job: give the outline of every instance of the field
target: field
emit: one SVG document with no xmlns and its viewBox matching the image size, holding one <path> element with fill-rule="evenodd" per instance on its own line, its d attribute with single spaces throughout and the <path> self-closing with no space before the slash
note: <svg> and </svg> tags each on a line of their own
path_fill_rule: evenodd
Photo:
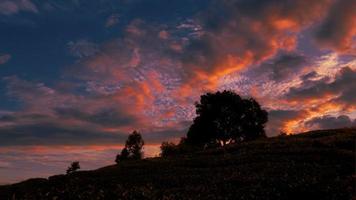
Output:
<svg viewBox="0 0 356 200">
<path fill-rule="evenodd" d="M 188 155 L 184 155 L 165 158 L 151 158 L 139 161 L 128 161 L 91 171 L 81 171 L 68 175 L 58 175 L 43 179 L 32 179 L 16 184 L 0 187 L 0 199 L 246 199 L 256 199 L 273 200 L 284 199 L 295 200 L 306 199 L 325 200 L 332 199 L 337 200 L 352 199 L 355 191 L 355 157 L 356 129 L 338 129 L 334 130 L 315 131 L 292 136 L 277 137 L 248 142 L 236 145 L 231 145 L 224 148 L 207 150 Z"/>
</svg>

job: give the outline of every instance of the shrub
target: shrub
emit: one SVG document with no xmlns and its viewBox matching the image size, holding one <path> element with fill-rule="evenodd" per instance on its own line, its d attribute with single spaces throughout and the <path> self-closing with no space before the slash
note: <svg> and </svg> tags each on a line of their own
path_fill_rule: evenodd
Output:
<svg viewBox="0 0 356 200">
<path fill-rule="evenodd" d="M 171 142 L 163 142 L 160 147 L 161 153 L 160 155 L 163 157 L 172 156 L 172 155 L 176 155 L 180 152 L 178 152 L 178 147 L 179 149 L 178 145 L 175 144 Z"/>
<path fill-rule="evenodd" d="M 78 161 L 74 161 L 76 162 L 72 162 L 70 166 L 68 168 L 66 172 L 67 174 L 71 174 L 71 173 L 75 172 L 80 169 L 80 165 Z"/>
<path fill-rule="evenodd" d="M 161 151 L 161 154 L 159 154 L 163 157 L 167 157 L 170 156 L 186 154 L 192 153 L 203 149 L 203 146 L 199 146 L 193 145 L 187 141 L 187 138 L 183 137 L 179 140 L 181 141 L 177 144 L 175 144 L 171 142 L 163 142 L 160 147 Z"/>
</svg>

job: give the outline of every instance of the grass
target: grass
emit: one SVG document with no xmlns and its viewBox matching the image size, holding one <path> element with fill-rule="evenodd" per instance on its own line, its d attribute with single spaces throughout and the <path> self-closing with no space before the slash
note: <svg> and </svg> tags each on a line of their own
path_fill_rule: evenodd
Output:
<svg viewBox="0 0 356 200">
<path fill-rule="evenodd" d="M 218 149 L 212 149 L 188 155 L 184 155 L 165 158 L 152 158 L 139 161 L 129 161 L 91 171 L 81 171 L 68 175 L 59 175 L 50 177 L 46 179 L 32 179 L 16 184 L 0 187 L 0 199 L 249 199 L 269 199 L 273 200 L 284 199 L 296 200 L 305 199 L 326 200 L 330 199 L 341 200 L 352 199 L 355 187 L 355 157 L 356 129 L 339 129 L 335 130 L 314 131 L 293 136 L 277 137 L 249 142 Z"/>
</svg>

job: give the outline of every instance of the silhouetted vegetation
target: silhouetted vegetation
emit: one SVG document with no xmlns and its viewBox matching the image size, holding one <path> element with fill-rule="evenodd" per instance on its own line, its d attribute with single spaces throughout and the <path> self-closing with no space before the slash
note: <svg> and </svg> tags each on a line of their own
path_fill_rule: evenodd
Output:
<svg viewBox="0 0 356 200">
<path fill-rule="evenodd" d="M 163 142 L 160 147 L 161 152 L 160 156 L 165 157 L 173 155 L 176 155 L 178 151 L 177 146 L 179 145 L 177 145 L 172 142 Z"/>
<path fill-rule="evenodd" d="M 74 163 L 73 161 L 66 171 L 66 174 L 70 174 L 74 172 L 75 172 L 80 169 L 80 165 L 78 161 L 75 161 Z"/>
<path fill-rule="evenodd" d="M 280 137 L 284 137 L 288 135 L 285 131 L 280 131 L 278 135 Z"/>
<path fill-rule="evenodd" d="M 200 146 L 196 146 L 191 144 L 187 142 L 187 138 L 183 137 L 182 137 L 179 142 L 180 143 L 176 144 L 172 142 L 163 142 L 160 147 L 161 153 L 160 155 L 163 157 L 180 155 L 185 154 L 190 154 L 195 152 L 201 150 Z"/>
<path fill-rule="evenodd" d="M 142 159 L 143 155 L 143 151 L 142 150 L 144 145 L 144 141 L 140 133 L 136 131 L 135 131 L 129 135 L 124 147 L 121 152 L 121 153 L 116 156 L 115 162 L 118 163 L 121 161 L 130 159 L 131 160 L 137 160 Z"/>
<path fill-rule="evenodd" d="M 200 97 L 200 102 L 196 103 L 196 112 L 197 116 L 194 120 L 187 134 L 187 138 L 190 143 L 197 145 L 214 145 L 219 144 L 224 145 L 228 143 L 250 140 L 265 136 L 264 126 L 268 120 L 268 113 L 260 107 L 257 101 L 252 98 L 246 99 L 241 98 L 239 95 L 231 91 L 222 91 L 224 92 L 209 93 L 205 94 Z"/>
<path fill-rule="evenodd" d="M 162 157 L 172 156 L 182 154 L 188 154 L 198 150 L 216 148 L 224 146 L 228 143 L 233 143 L 267 137 L 265 135 L 264 127 L 268 119 L 268 113 L 264 110 L 262 110 L 260 106 L 253 98 L 247 99 L 243 99 L 237 94 L 231 91 L 222 91 L 224 92 L 209 93 L 202 95 L 199 103 L 196 103 L 196 112 L 197 116 L 190 127 L 186 138 L 182 138 L 178 145 L 171 142 L 163 142 L 160 148 Z"/>
<path fill-rule="evenodd" d="M 355 145 L 356 129 L 340 129 L 308 132 L 304 134 L 290 136 L 269 138 L 227 145 L 223 148 L 214 148 L 181 156 L 174 156 L 163 158 L 152 158 L 127 162 L 123 162 L 119 165 L 114 165 L 92 171 L 79 171 L 69 176 L 53 176 L 46 179 L 32 179 L 21 183 L 0 187 L 0 199 L 21 199 L 55 199 L 59 200 L 64 199 L 121 199 L 125 200 L 144 199 L 219 199 L 234 200 L 238 199 L 253 200 L 299 200 L 303 199 L 324 200 L 351 200 L 354 191 Z"/>
</svg>

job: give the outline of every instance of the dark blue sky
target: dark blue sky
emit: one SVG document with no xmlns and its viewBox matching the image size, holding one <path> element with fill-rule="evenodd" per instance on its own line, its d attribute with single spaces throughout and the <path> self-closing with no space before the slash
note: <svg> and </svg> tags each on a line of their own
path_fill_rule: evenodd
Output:
<svg viewBox="0 0 356 200">
<path fill-rule="evenodd" d="M 11 59 L 1 67 L 0 72 L 1 77 L 11 76 L 15 75 L 26 80 L 42 82 L 47 85 L 52 86 L 62 79 L 61 73 L 78 59 L 68 52 L 68 43 L 72 41 L 77 41 L 83 39 L 96 43 L 101 43 L 109 40 L 113 38 L 121 37 L 123 31 L 130 21 L 134 19 L 141 19 L 149 23 L 163 24 L 168 25 L 177 23 L 191 17 L 204 8 L 208 3 L 208 1 L 200 0 L 185 0 L 172 2 L 160 0 L 144 1 L 140 0 L 126 1 L 112 1 L 105 0 L 101 1 L 60 1 L 32 1 L 36 8 L 36 12 L 29 10 L 20 11 L 7 15 L 2 15 L 0 19 L 0 30 L 1 34 L 0 41 L 0 53 L 11 54 Z M 15 108 L 16 102 L 11 102 L 6 96 L 5 86 L 3 82 L 0 85 L 0 98 L 3 99 L 0 103 L 0 108 L 4 109 Z M 118 22 L 114 25 L 110 27 L 106 26 L 107 21 L 112 15 L 117 16 Z"/>
</svg>

